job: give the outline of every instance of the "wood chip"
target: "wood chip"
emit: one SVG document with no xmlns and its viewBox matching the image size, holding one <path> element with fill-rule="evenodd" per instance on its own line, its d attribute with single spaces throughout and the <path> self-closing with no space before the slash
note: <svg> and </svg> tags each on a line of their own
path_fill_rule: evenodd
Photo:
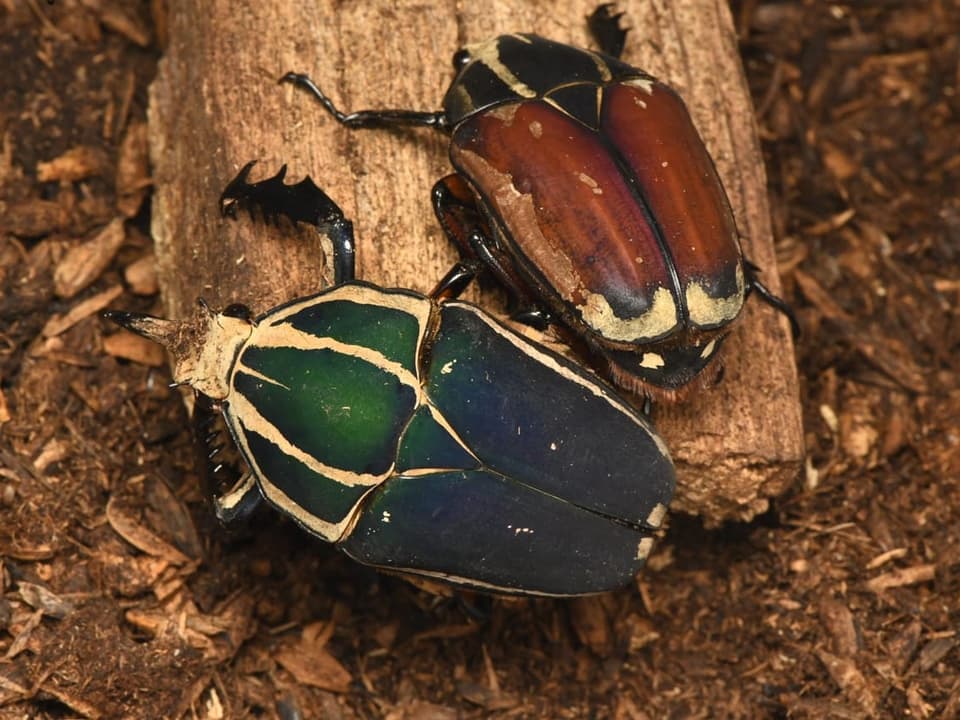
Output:
<svg viewBox="0 0 960 720">
<path fill-rule="evenodd" d="M 143 20 L 133 13 L 125 3 L 110 2 L 112 0 L 83 0 L 83 4 L 96 12 L 99 16 L 100 21 L 103 25 L 141 47 L 147 47 L 150 42 L 150 33 Z"/>
<path fill-rule="evenodd" d="M 836 654 L 842 657 L 852 657 L 856 655 L 859 649 L 858 635 L 854 622 L 853 614 L 844 602 L 838 599 L 830 597 L 824 597 L 819 603 L 819 615 L 821 622 L 832 639 L 833 648 Z"/>
<path fill-rule="evenodd" d="M 146 296 L 156 294 L 159 289 L 157 276 L 155 255 L 151 252 L 127 266 L 124 270 L 124 278 L 130 289 L 134 294 Z"/>
<path fill-rule="evenodd" d="M 868 716 L 876 717 L 879 703 L 875 690 L 868 683 L 864 676 L 851 659 L 842 658 L 822 650 L 818 650 L 817 655 L 828 671 L 832 679 L 850 700 L 857 702 Z"/>
<path fill-rule="evenodd" d="M 92 720 L 97 720 L 103 716 L 103 712 L 93 705 L 71 694 L 51 683 L 45 682 L 39 687 L 43 692 L 55 698 L 58 702 L 72 710 L 82 717 Z"/>
<path fill-rule="evenodd" d="M 130 125 L 120 145 L 117 165 L 116 182 L 116 191 L 118 208 L 123 216 L 129 218 L 137 214 L 151 182 L 149 173 L 148 156 L 147 126 L 145 122 L 138 122 Z"/>
<path fill-rule="evenodd" d="M 866 583 L 867 588 L 873 592 L 880 592 L 892 588 L 912 585 L 933 580 L 935 576 L 935 564 L 925 564 L 892 571 L 876 577 Z"/>
<path fill-rule="evenodd" d="M 583 644 L 589 647 L 600 657 L 607 657 L 613 649 L 613 638 L 607 611 L 601 596 L 591 596 L 572 599 L 569 604 L 571 623 L 578 637 Z"/>
<path fill-rule="evenodd" d="M 37 457 L 32 464 L 34 470 L 39 474 L 43 474 L 52 465 L 68 457 L 70 453 L 70 444 L 56 438 L 51 438 L 43 447 Z"/>
<path fill-rule="evenodd" d="M 97 280 L 110 263 L 125 240 L 125 231 L 122 218 L 116 218 L 91 239 L 70 249 L 55 269 L 54 274 L 54 291 L 60 298 L 71 298 Z"/>
<path fill-rule="evenodd" d="M 284 645 L 274 653 L 274 659 L 295 677 L 298 682 L 334 692 L 346 692 L 349 688 L 353 678 L 339 661 L 319 643 L 313 642 L 303 635 L 298 641 Z"/>
<path fill-rule="evenodd" d="M 42 331 L 44 337 L 50 338 L 61 334 L 86 318 L 104 309 L 123 293 L 122 285 L 116 285 L 79 303 L 64 315 L 53 315 L 47 322 Z"/>
<path fill-rule="evenodd" d="M 159 367 L 165 364 L 166 358 L 166 351 L 156 343 L 136 335 L 131 332 L 123 330 L 103 338 L 103 349 L 109 355 L 152 367 Z"/>
<path fill-rule="evenodd" d="M 895 548 L 876 556 L 869 561 L 865 567 L 869 570 L 873 570 L 883 565 L 892 560 L 903 558 L 907 555 L 907 548 Z"/>
<path fill-rule="evenodd" d="M 898 673 L 902 673 L 908 665 L 919 645 L 923 629 L 923 625 L 918 620 L 914 619 L 905 626 L 888 644 L 889 655 L 893 666 Z"/>
<path fill-rule="evenodd" d="M 106 174 L 109 163 L 104 153 L 99 148 L 88 146 L 79 146 L 70 149 L 58 157 L 48 162 L 38 162 L 36 170 L 39 182 L 75 182 L 92 176 Z"/>
<path fill-rule="evenodd" d="M 153 556 L 162 558 L 174 565 L 180 566 L 192 562 L 189 558 L 177 549 L 144 526 L 135 518 L 122 510 L 114 497 L 110 498 L 106 510 L 106 517 L 112 529 L 126 541 L 141 551 Z"/>
<path fill-rule="evenodd" d="M 919 654 L 915 663 L 915 670 L 922 674 L 928 673 L 942 660 L 948 655 L 958 642 L 955 637 L 942 637 L 930 640 L 922 649 Z"/>
<path fill-rule="evenodd" d="M 66 225 L 68 220 L 68 214 L 57 202 L 32 198 L 19 202 L 8 204 L 3 213 L 3 223 L 6 230 L 14 235 L 25 237 L 35 237 L 48 234 Z"/>
</svg>

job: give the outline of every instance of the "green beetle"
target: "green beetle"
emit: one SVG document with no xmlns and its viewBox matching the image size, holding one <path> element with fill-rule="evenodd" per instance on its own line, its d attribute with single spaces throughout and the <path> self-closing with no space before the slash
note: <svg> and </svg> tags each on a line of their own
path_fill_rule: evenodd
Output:
<svg viewBox="0 0 960 720">
<path fill-rule="evenodd" d="M 132 313 L 109 312 L 110 319 L 169 348 L 175 360 L 174 378 L 211 399 L 221 412 L 250 472 L 216 503 L 221 517 L 235 516 L 262 498 L 360 563 L 492 592 L 560 596 L 596 593 L 628 585 L 643 564 L 674 490 L 674 470 L 666 447 L 645 419 L 605 384 L 560 355 L 516 333 L 474 305 L 444 298 L 458 290 L 457 279 L 448 279 L 429 297 L 403 289 L 385 289 L 352 280 L 352 261 L 339 262 L 335 287 L 273 308 L 254 320 L 237 305 L 220 314 L 205 309 L 193 323 L 180 323 Z M 289 187 L 278 176 L 252 185 L 246 183 L 247 166 L 225 192 L 225 208 L 270 202 L 274 211 L 319 223 L 341 256 L 352 251 L 352 230 L 337 206 L 308 179 Z"/>
</svg>

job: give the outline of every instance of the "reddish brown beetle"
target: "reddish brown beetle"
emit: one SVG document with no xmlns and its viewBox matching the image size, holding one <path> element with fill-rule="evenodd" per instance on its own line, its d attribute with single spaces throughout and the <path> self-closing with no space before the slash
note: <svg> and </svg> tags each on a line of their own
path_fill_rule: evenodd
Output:
<svg viewBox="0 0 960 720">
<path fill-rule="evenodd" d="M 481 267 L 490 270 L 521 304 L 519 316 L 530 322 L 558 320 L 584 341 L 614 382 L 629 390 L 660 398 L 671 398 L 697 378 L 716 355 L 751 290 L 791 317 L 788 307 L 756 280 L 754 267 L 743 258 L 732 210 L 712 161 L 681 98 L 665 84 L 615 58 L 625 35 L 607 4 L 590 16 L 591 25 L 610 54 L 601 54 L 526 34 L 504 35 L 459 51 L 453 59 L 457 73 L 438 112 L 390 110 L 343 113 L 304 75 L 289 74 L 284 79 L 307 88 L 339 122 L 351 127 L 426 125 L 451 134 L 450 157 L 456 171 L 434 187 L 434 206 L 445 231 L 460 247 L 465 261 L 445 281 L 452 286 L 468 281 Z"/>
</svg>

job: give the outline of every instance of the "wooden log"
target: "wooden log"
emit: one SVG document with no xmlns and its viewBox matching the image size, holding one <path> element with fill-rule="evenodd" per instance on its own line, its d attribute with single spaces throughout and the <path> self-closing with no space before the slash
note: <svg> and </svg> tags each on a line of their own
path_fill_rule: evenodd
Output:
<svg viewBox="0 0 960 720">
<path fill-rule="evenodd" d="M 168 317 L 184 318 L 200 295 L 214 306 L 243 301 L 257 311 L 319 288 L 330 278 L 311 234 L 267 231 L 259 224 L 221 221 L 215 203 L 225 183 L 251 158 L 262 161 L 254 176 L 261 179 L 288 162 L 291 182 L 308 174 L 336 200 L 356 225 L 359 277 L 376 283 L 427 291 L 455 259 L 455 253 L 438 229 L 429 202 L 429 189 L 448 169 L 444 136 L 424 129 L 399 132 L 350 131 L 335 124 L 308 96 L 276 81 L 288 70 L 308 72 L 342 109 L 389 107 L 437 110 L 451 75 L 450 57 L 459 46 L 510 31 L 532 31 L 556 40 L 590 46 L 584 19 L 593 4 L 572 0 L 539 5 L 512 0 L 484 3 L 401 4 L 380 0 L 356 3 L 231 0 L 170 0 L 169 45 L 151 92 L 149 119 L 154 180 L 153 223 L 160 279 Z M 709 523 L 754 515 L 796 478 L 803 453 L 797 379 L 791 340 L 785 320 L 753 298 L 726 345 L 724 381 L 678 406 L 656 408 L 655 421 L 672 451 L 680 473 L 675 508 L 704 516 Z M 621 3 L 631 26 L 624 59 L 671 83 L 686 100 L 716 162 L 735 210 L 747 256 L 766 271 L 762 278 L 773 291 L 779 291 L 765 191 L 765 178 L 752 110 L 727 5 L 720 0 L 640 0 Z M 479 299 L 495 312 L 503 312 L 496 295 Z"/>
</svg>

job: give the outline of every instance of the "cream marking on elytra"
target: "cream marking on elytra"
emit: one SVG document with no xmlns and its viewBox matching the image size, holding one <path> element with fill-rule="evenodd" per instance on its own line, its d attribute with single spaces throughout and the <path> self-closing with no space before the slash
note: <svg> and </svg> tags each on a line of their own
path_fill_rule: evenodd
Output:
<svg viewBox="0 0 960 720">
<path fill-rule="evenodd" d="M 360 284 L 346 284 L 327 291 L 321 295 L 304 298 L 270 314 L 266 321 L 268 325 L 282 324 L 292 315 L 296 314 L 306 308 L 336 301 L 345 301 L 400 311 L 415 317 L 422 328 L 430 313 L 431 305 L 429 300 L 421 296 L 402 291 L 393 291 Z"/>
<path fill-rule="evenodd" d="M 491 202 L 509 227 L 520 229 L 527 240 L 524 244 L 525 259 L 533 267 L 538 268 L 547 275 L 548 282 L 564 300 L 570 303 L 583 284 L 569 253 L 548 243 L 542 232 L 532 194 L 518 192 L 510 174 L 500 172 L 478 154 L 458 148 L 455 144 L 450 151 L 456 154 L 454 162 L 458 169 L 479 186 L 495 189 Z"/>
<path fill-rule="evenodd" d="M 638 88 L 652 96 L 654 93 L 654 79 L 650 77 L 638 77 L 625 80 L 621 82 L 625 85 Z"/>
<path fill-rule="evenodd" d="M 660 337 L 676 327 L 679 320 L 677 306 L 671 293 L 667 288 L 661 287 L 655 291 L 650 308 L 637 318 L 624 319 L 617 317 L 605 297 L 598 293 L 586 293 L 586 302 L 580 306 L 581 316 L 588 325 L 606 339 L 625 342 L 633 342 Z"/>
<path fill-rule="evenodd" d="M 443 365 L 440 371 L 442 375 L 447 375 L 453 372 L 454 367 L 457 361 L 458 360 L 454 359 L 449 361 Z"/>
<path fill-rule="evenodd" d="M 542 125 L 539 121 L 535 121 L 535 120 L 530 122 L 528 127 L 531 135 L 536 139 L 540 139 L 543 133 L 543 129 Z"/>
<path fill-rule="evenodd" d="M 378 567 L 391 573 L 402 574 L 407 574 L 437 579 L 450 584 L 466 586 L 475 589 L 488 592 L 506 594 L 520 594 L 541 597 L 571 597 L 570 593 L 554 593 L 535 591 L 524 588 L 498 585 L 473 579 L 441 572 L 395 566 L 381 566 L 365 563 L 371 567 Z M 364 562 L 358 558 L 353 558 L 359 562 Z"/>
<path fill-rule="evenodd" d="M 659 369 L 665 366 L 665 360 L 661 355 L 651 352 L 647 352 L 642 354 L 638 363 L 640 367 L 654 370 Z"/>
<path fill-rule="evenodd" d="M 701 359 L 706 359 L 710 357 L 713 353 L 716 347 L 716 339 L 714 338 L 709 341 L 700 352 Z"/>
<path fill-rule="evenodd" d="M 636 412 L 623 401 L 613 396 L 600 385 L 560 365 L 556 359 L 547 354 L 535 343 L 500 325 L 475 306 L 457 302 L 448 302 L 447 305 L 455 305 L 473 313 L 496 333 L 516 347 L 524 354 L 535 359 L 542 365 L 550 369 L 558 375 L 588 391 L 593 395 L 605 401 L 613 408 L 629 418 L 637 426 L 644 430 L 656 444 L 661 454 L 666 458 L 670 458 L 669 452 L 662 440 Z"/>
<path fill-rule="evenodd" d="M 255 332 L 246 348 L 262 347 L 269 348 L 289 348 L 307 351 L 328 350 L 362 360 L 390 375 L 395 375 L 402 384 L 413 388 L 419 399 L 422 393 L 419 381 L 415 374 L 397 362 L 388 358 L 381 353 L 366 347 L 348 344 L 329 337 L 319 337 L 300 331 L 289 325 L 266 327 L 262 325 Z M 253 374 L 243 361 L 245 356 L 241 355 L 240 360 L 237 364 L 237 369 Z"/>
<path fill-rule="evenodd" d="M 246 472 L 232 488 L 222 495 L 214 496 L 213 501 L 219 514 L 234 509 L 253 488 L 256 484 L 256 480 L 252 472 Z"/>
<path fill-rule="evenodd" d="M 742 267 L 738 266 L 737 271 L 737 291 L 727 297 L 718 298 L 710 297 L 700 283 L 692 281 L 686 286 L 685 295 L 688 312 L 691 323 L 697 326 L 706 327 L 721 325 L 731 321 L 736 318 L 743 306 L 745 297 Z"/>
<path fill-rule="evenodd" d="M 284 384 L 245 365 L 244 366 L 241 361 L 238 366 L 242 367 L 243 372 L 248 375 L 257 379 L 278 387 L 280 387 L 291 392 L 291 388 Z"/>
<path fill-rule="evenodd" d="M 385 510 L 382 512 L 382 516 L 381 521 L 386 524 L 388 524 L 389 523 L 391 519 L 391 515 L 389 511 Z"/>
<path fill-rule="evenodd" d="M 328 465 L 318 460 L 289 441 L 278 428 L 260 414 L 255 405 L 239 392 L 234 392 L 230 399 L 230 415 L 244 418 L 237 434 L 244 436 L 247 429 L 256 433 L 275 445 L 277 449 L 306 466 L 312 471 L 347 487 L 374 486 L 384 481 L 393 471 L 391 466 L 383 474 L 358 473 Z M 244 438 L 245 455 L 248 460 L 254 456 Z M 258 471 L 258 476 L 264 481 L 264 475 Z"/>
<path fill-rule="evenodd" d="M 577 175 L 579 181 L 591 189 L 592 192 L 597 195 L 602 195 L 603 193 L 597 182 L 593 178 L 582 172 Z"/>
<path fill-rule="evenodd" d="M 434 421 L 444 429 L 447 433 L 469 456 L 474 458 L 480 464 L 479 459 L 472 450 L 454 429 L 450 423 L 444 416 L 441 411 L 436 408 L 429 399 L 424 398 L 423 403 L 428 409 Z"/>
<path fill-rule="evenodd" d="M 646 522 L 650 527 L 659 528 L 667 512 L 667 506 L 661 503 L 657 503 L 647 517 Z"/>
<path fill-rule="evenodd" d="M 514 92 L 522 97 L 533 98 L 537 96 L 536 92 L 524 83 L 501 61 L 499 51 L 499 37 L 494 39 L 479 43 L 465 46 L 473 61 L 482 63 Z M 515 34 L 509 36 L 530 44 L 530 40 L 519 35 Z"/>
<path fill-rule="evenodd" d="M 636 558 L 638 560 L 645 560 L 649 555 L 652 549 L 655 540 L 651 537 L 645 537 L 639 542 L 637 550 L 638 550 Z"/>
<path fill-rule="evenodd" d="M 368 493 L 373 491 L 379 482 L 372 484 L 367 492 L 355 499 L 354 504 L 340 521 L 335 523 L 323 520 L 304 510 L 299 503 L 295 502 L 275 485 L 270 482 L 255 461 L 254 456 L 251 452 L 242 429 L 230 421 L 230 415 L 225 415 L 227 420 L 233 430 L 233 434 L 245 458 L 258 479 L 261 492 L 269 502 L 296 520 L 301 525 L 328 542 L 337 542 L 356 521 L 363 499 Z M 282 452 L 288 452 L 281 447 Z"/>
</svg>

